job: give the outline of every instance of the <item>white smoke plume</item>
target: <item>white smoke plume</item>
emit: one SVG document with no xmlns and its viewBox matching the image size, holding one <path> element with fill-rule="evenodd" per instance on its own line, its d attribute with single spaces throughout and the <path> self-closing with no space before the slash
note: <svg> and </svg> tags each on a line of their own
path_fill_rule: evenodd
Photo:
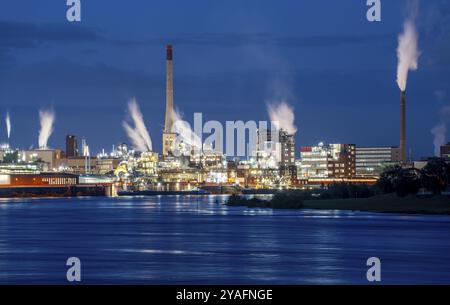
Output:
<svg viewBox="0 0 450 305">
<path fill-rule="evenodd" d="M 285 102 L 282 102 L 278 104 L 268 104 L 267 109 L 270 119 L 273 123 L 277 129 L 283 129 L 289 134 L 293 135 L 297 132 L 297 128 L 295 125 L 295 119 L 294 108 Z"/>
<path fill-rule="evenodd" d="M 440 109 L 440 123 L 435 126 L 431 131 L 434 137 L 433 143 L 434 145 L 434 152 L 435 156 L 439 157 L 440 155 L 440 147 L 447 143 L 447 124 L 450 118 L 450 106 L 445 106 Z"/>
<path fill-rule="evenodd" d="M 7 134 L 8 140 L 10 139 L 11 131 L 11 122 L 9 112 L 7 112 L 5 120 L 7 130 Z"/>
<path fill-rule="evenodd" d="M 441 123 L 441 124 L 435 126 L 431 131 L 431 132 L 434 136 L 434 142 L 433 140 L 434 148 L 434 153 L 436 157 L 440 157 L 440 147 L 444 145 L 446 142 L 447 132 L 447 128 L 445 123 Z"/>
<path fill-rule="evenodd" d="M 128 111 L 134 125 L 134 128 L 127 122 L 123 120 L 123 126 L 129 138 L 132 142 L 133 147 L 137 150 L 143 152 L 152 151 L 152 143 L 151 138 L 147 129 L 144 122 L 142 113 L 137 103 L 136 99 L 132 98 L 128 103 Z"/>
<path fill-rule="evenodd" d="M 40 122 L 40 129 L 38 142 L 39 146 L 39 149 L 47 149 L 48 147 L 48 140 L 53 132 L 53 126 L 55 118 L 55 114 L 53 110 L 52 109 L 44 110 L 41 109 L 39 112 Z"/>
<path fill-rule="evenodd" d="M 415 21 L 418 9 L 418 1 L 412 1 L 410 7 L 409 11 L 409 15 L 403 26 L 403 32 L 399 35 L 398 39 L 397 58 L 398 56 L 397 77 L 397 83 L 401 91 L 406 91 L 408 76 L 408 71 L 414 71 L 418 69 L 418 61 L 420 56 L 420 52 L 418 48 L 418 35 L 415 23 Z"/>
<path fill-rule="evenodd" d="M 175 109 L 172 114 L 173 118 L 173 123 L 171 131 L 177 134 L 180 141 L 188 145 L 189 149 L 193 149 L 202 150 L 202 142 L 200 138 L 192 129 L 189 123 L 183 120 L 182 115 L 179 110 Z"/>
</svg>

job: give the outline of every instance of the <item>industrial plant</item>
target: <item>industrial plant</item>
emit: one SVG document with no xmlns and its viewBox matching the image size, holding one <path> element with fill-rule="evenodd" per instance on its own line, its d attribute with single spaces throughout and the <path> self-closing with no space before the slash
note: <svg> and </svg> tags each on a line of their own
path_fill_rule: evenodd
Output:
<svg viewBox="0 0 450 305">
<path fill-rule="evenodd" d="M 414 162 L 407 157 L 406 130 L 406 79 L 404 68 L 399 67 L 398 83 L 401 89 L 400 110 L 400 136 L 399 147 L 361 147 L 353 143 L 319 143 L 315 146 L 296 148 L 294 136 L 297 130 L 292 109 L 288 104 L 269 106 L 268 113 L 274 124 L 269 128 L 259 128 L 254 131 L 255 145 L 251 146 L 246 143 L 245 156 L 228 155 L 219 149 L 203 142 L 174 109 L 173 86 L 173 45 L 166 45 L 166 88 L 165 121 L 162 137 L 162 152 L 155 152 L 142 113 L 136 100 L 128 101 L 128 111 L 131 121 L 123 121 L 123 126 L 131 142 L 114 144 L 109 152 L 103 150 L 95 155 L 91 154 L 87 140 L 70 134 L 65 137 L 66 149 L 53 149 L 48 147 L 48 140 L 53 131 L 55 112 L 51 109 L 44 109 L 39 112 L 41 126 L 37 150 L 13 148 L 7 143 L 0 146 L 0 197 L 67 196 L 98 196 L 180 194 L 200 194 L 270 193 L 282 189 L 306 189 L 323 188 L 335 184 L 375 184 L 384 168 L 398 164 L 404 167 L 424 167 L 423 162 Z M 442 157 L 449 159 L 449 144 L 441 148 Z M 6 122 L 9 142 L 11 127 L 10 116 L 8 112 Z"/>
</svg>

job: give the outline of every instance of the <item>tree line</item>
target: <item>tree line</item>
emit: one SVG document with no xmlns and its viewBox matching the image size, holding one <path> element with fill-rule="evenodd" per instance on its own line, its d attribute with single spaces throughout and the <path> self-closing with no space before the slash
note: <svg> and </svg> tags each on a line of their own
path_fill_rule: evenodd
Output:
<svg viewBox="0 0 450 305">
<path fill-rule="evenodd" d="M 409 168 L 404 168 L 399 165 L 389 167 L 381 174 L 377 184 L 378 188 L 384 193 L 396 193 L 399 197 L 404 197 L 411 194 L 416 194 L 423 188 L 435 195 L 440 195 L 447 188 L 450 183 L 450 164 L 446 162 L 443 158 L 431 158 L 423 169 Z"/>
</svg>

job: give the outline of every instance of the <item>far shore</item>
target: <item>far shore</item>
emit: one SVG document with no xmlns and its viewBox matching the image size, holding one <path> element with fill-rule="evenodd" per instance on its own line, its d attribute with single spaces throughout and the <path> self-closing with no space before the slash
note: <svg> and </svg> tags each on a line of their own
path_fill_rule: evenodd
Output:
<svg viewBox="0 0 450 305">
<path fill-rule="evenodd" d="M 350 199 L 312 199 L 298 200 L 297 207 L 290 203 L 288 205 L 273 203 L 268 201 L 256 199 L 257 200 L 234 200 L 234 202 L 228 202 L 227 205 L 234 206 L 241 206 L 280 209 L 306 209 L 329 210 L 343 210 L 369 212 L 386 213 L 420 214 L 431 215 L 450 215 L 450 197 L 446 196 L 436 196 L 424 198 L 415 196 L 410 196 L 402 198 L 398 197 L 394 194 L 388 194 L 386 195 L 380 195 L 368 198 Z"/>
</svg>

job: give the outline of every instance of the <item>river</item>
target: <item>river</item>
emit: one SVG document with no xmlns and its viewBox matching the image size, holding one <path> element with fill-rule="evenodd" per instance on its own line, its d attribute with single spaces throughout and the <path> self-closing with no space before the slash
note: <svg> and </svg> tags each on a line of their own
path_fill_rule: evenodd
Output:
<svg viewBox="0 0 450 305">
<path fill-rule="evenodd" d="M 450 216 L 398 215 L 343 211 L 287 210 L 253 209 L 242 207 L 228 207 L 223 204 L 226 196 L 159 196 L 143 198 L 85 198 L 0 200 L 0 284 L 66 284 L 66 260 L 70 257 L 80 258 L 82 283 L 105 284 L 368 284 L 366 277 L 368 257 L 378 257 L 381 262 L 381 284 L 450 284 Z"/>
</svg>

